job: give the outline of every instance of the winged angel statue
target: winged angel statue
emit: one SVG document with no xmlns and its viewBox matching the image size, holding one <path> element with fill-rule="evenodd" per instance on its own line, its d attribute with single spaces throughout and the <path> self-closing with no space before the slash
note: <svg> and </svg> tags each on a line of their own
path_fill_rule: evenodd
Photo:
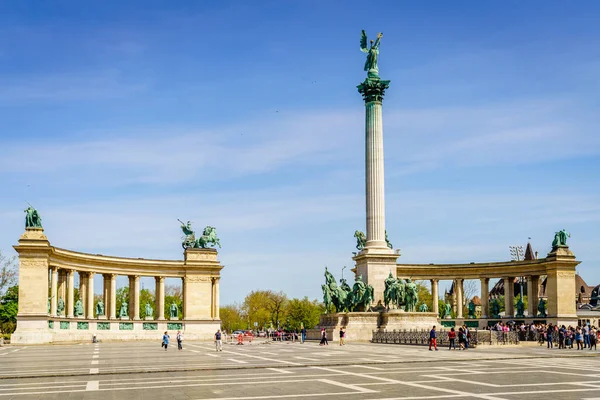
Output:
<svg viewBox="0 0 600 400">
<path fill-rule="evenodd" d="M 362 30 L 360 47 L 362 52 L 367 53 L 367 59 L 364 67 L 364 71 L 368 71 L 368 77 L 374 77 L 379 78 L 378 63 L 378 59 L 380 39 L 383 37 L 383 33 L 378 33 L 376 41 L 370 39 L 370 48 L 367 47 L 367 36 L 365 30 Z"/>
</svg>

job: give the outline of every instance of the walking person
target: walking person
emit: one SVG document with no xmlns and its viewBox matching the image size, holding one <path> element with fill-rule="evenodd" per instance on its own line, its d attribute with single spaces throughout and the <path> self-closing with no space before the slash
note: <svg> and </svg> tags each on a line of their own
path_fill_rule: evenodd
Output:
<svg viewBox="0 0 600 400">
<path fill-rule="evenodd" d="M 343 346 L 345 343 L 345 331 L 343 327 L 341 328 L 340 329 L 339 335 L 340 341 L 340 346 Z"/>
<path fill-rule="evenodd" d="M 583 339 L 583 335 L 581 330 L 578 325 L 578 327 L 576 329 L 575 338 L 577 345 L 577 350 L 583 350 L 584 348 Z"/>
<path fill-rule="evenodd" d="M 435 349 L 435 351 L 438 351 L 437 344 L 437 340 L 436 326 L 434 325 L 430 332 L 429 345 L 429 351 L 432 351 L 432 345 Z"/>
<path fill-rule="evenodd" d="M 163 346 L 166 352 L 168 347 L 169 342 L 169 338 L 170 338 L 167 331 L 165 331 L 162 340 L 162 348 Z"/>
<path fill-rule="evenodd" d="M 553 348 L 553 327 L 551 323 L 550 323 L 547 328 L 546 332 L 547 348 Z"/>
<path fill-rule="evenodd" d="M 452 349 L 456 350 L 456 342 L 455 344 L 456 336 L 456 332 L 453 326 L 448 334 L 449 344 L 449 350 L 453 350 Z"/>
<path fill-rule="evenodd" d="M 301 340 L 303 344 L 306 340 L 306 330 L 304 326 L 302 326 L 301 333 Z"/>
<path fill-rule="evenodd" d="M 176 337 L 178 346 L 178 350 L 182 350 L 182 346 L 183 336 L 181 332 L 179 331 L 177 331 L 177 335 Z"/>
<path fill-rule="evenodd" d="M 584 348 L 589 348 L 590 346 L 590 326 L 589 324 L 585 324 L 582 329 L 583 337 Z"/>
<path fill-rule="evenodd" d="M 459 328 L 458 336 L 459 350 L 467 350 L 466 345 L 465 347 L 466 341 L 466 337 L 465 335 L 462 327 Z"/>
<path fill-rule="evenodd" d="M 598 333 L 596 328 L 595 327 L 591 327 L 590 334 L 590 345 L 589 350 L 592 350 L 592 348 L 596 350 L 597 350 Z"/>
<path fill-rule="evenodd" d="M 322 327 L 321 334 L 321 339 L 319 345 L 328 345 L 327 337 L 327 333 L 325 329 L 323 328 Z"/>
<path fill-rule="evenodd" d="M 222 351 L 222 334 L 220 330 L 220 328 L 215 334 L 214 336 L 216 348 L 216 351 Z"/>
</svg>

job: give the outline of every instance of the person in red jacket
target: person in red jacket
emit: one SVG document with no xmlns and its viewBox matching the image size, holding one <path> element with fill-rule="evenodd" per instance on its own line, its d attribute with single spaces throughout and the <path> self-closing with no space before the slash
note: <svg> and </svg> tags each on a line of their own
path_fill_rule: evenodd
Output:
<svg viewBox="0 0 600 400">
<path fill-rule="evenodd" d="M 449 346 L 449 350 L 453 350 L 452 349 L 456 350 L 456 346 L 455 342 L 456 338 L 456 332 L 454 328 L 452 327 L 450 331 L 449 333 L 448 331 Z"/>
<path fill-rule="evenodd" d="M 436 327 L 435 324 L 430 332 L 429 347 L 429 351 L 432 351 L 432 346 L 434 347 L 436 351 L 438 350 L 437 346 L 437 342 L 436 340 L 437 336 L 436 331 Z"/>
</svg>

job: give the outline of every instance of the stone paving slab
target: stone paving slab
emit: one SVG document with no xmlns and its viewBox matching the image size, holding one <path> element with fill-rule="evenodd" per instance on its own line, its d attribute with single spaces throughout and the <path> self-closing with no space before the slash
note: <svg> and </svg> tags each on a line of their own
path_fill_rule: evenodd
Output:
<svg viewBox="0 0 600 400">
<path fill-rule="evenodd" d="M 226 345 L 222 352 L 216 352 L 211 342 L 186 342 L 182 352 L 173 347 L 163 351 L 158 343 L 136 343 L 109 343 L 50 346 L 19 346 L 3 348 L 0 354 L 0 398 L 37 399 L 104 399 L 108 398 L 157 399 L 229 399 L 233 400 L 289 398 L 402 399 L 451 398 L 517 399 L 550 396 L 554 399 L 592 399 L 600 397 L 600 359 L 599 352 L 550 349 L 539 347 L 483 347 L 467 351 L 429 351 L 423 347 L 353 343 L 342 347 L 335 345 L 321 347 L 313 343 L 278 343 L 243 345 Z"/>
</svg>

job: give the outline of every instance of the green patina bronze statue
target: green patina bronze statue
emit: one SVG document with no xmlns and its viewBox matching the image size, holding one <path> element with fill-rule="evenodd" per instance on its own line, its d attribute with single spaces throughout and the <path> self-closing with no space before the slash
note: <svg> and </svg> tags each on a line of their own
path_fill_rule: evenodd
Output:
<svg viewBox="0 0 600 400">
<path fill-rule="evenodd" d="M 452 318 L 451 317 L 451 308 L 452 308 L 450 303 L 445 303 L 444 308 L 444 313 L 443 318 L 448 319 Z"/>
<path fill-rule="evenodd" d="M 544 299 L 542 298 L 539 299 L 538 308 L 538 317 L 547 317 Z"/>
<path fill-rule="evenodd" d="M 170 319 L 178 319 L 178 308 L 176 304 L 172 302 L 169 311 L 170 309 Z"/>
<path fill-rule="evenodd" d="M 418 302 L 418 289 L 415 283 L 414 283 L 410 278 L 406 280 L 405 304 L 406 303 L 405 307 L 407 312 L 416 312 L 416 306 Z"/>
<path fill-rule="evenodd" d="M 471 319 L 475 318 L 475 310 L 476 308 L 474 303 L 472 299 L 468 304 L 468 318 L 472 318 Z"/>
<path fill-rule="evenodd" d="M 389 249 L 393 249 L 393 245 L 391 243 L 388 238 L 387 231 L 386 229 L 385 234 L 385 239 L 387 246 Z"/>
<path fill-rule="evenodd" d="M 516 306 L 517 310 L 515 317 L 519 318 L 523 318 L 525 309 L 524 303 L 521 297 L 520 296 Z"/>
<path fill-rule="evenodd" d="M 78 299 L 74 307 L 74 315 L 77 316 L 82 316 L 84 312 L 83 307 L 83 305 L 80 299 Z"/>
<path fill-rule="evenodd" d="M 382 33 L 378 33 L 376 41 L 370 39 L 370 47 L 367 47 L 367 35 L 365 31 L 366 30 L 362 30 L 360 44 L 360 48 L 362 52 L 367 54 L 367 58 L 364 67 L 364 71 L 368 71 L 368 78 L 379 78 L 378 62 L 379 48 L 381 38 L 383 37 Z"/>
<path fill-rule="evenodd" d="M 499 299 L 494 299 L 491 303 L 491 310 L 492 318 L 500 318 L 500 304 L 498 300 Z"/>
<path fill-rule="evenodd" d="M 189 248 L 211 248 L 217 246 L 221 248 L 220 240 L 218 238 L 216 232 L 216 228 L 211 226 L 206 226 L 203 231 L 203 234 L 198 238 L 196 238 L 195 233 L 191 227 L 191 222 L 184 223 L 180 220 L 178 220 L 181 224 L 181 228 L 185 236 L 182 239 L 182 246 L 184 249 Z"/>
<path fill-rule="evenodd" d="M 419 312 L 428 312 L 428 306 L 424 303 L 422 303 L 419 307 Z"/>
<path fill-rule="evenodd" d="M 128 317 L 128 306 L 126 302 L 123 302 L 121 306 L 119 315 L 121 318 L 125 318 Z"/>
<path fill-rule="evenodd" d="M 104 314 L 104 305 L 102 300 L 99 300 L 97 304 L 96 305 L 96 315 L 99 316 L 103 316 Z"/>
<path fill-rule="evenodd" d="M 356 248 L 360 251 L 364 249 L 366 245 L 366 236 L 362 231 L 356 230 L 354 234 L 354 236 L 357 240 L 357 243 Z"/>
<path fill-rule="evenodd" d="M 561 246 L 567 246 L 567 240 L 570 236 L 571 235 L 565 231 L 567 230 L 563 229 L 562 230 L 555 233 L 555 235 L 554 239 L 552 243 L 552 248 L 555 249 Z"/>
<path fill-rule="evenodd" d="M 398 282 L 393 276 L 390 270 L 389 276 L 385 279 L 384 284 L 384 305 L 388 310 L 391 303 L 393 306 L 393 301 L 397 290 Z"/>
<path fill-rule="evenodd" d="M 23 211 L 26 213 L 25 226 L 25 228 L 42 228 L 42 220 L 37 210 L 35 209 L 34 209 L 30 204 L 29 207 Z"/>
<path fill-rule="evenodd" d="M 146 317 L 152 317 L 153 315 L 153 310 L 149 303 L 146 303 L 145 306 L 145 313 Z"/>
<path fill-rule="evenodd" d="M 65 308 L 65 304 L 63 299 L 61 298 L 63 297 L 59 297 L 58 303 L 57 306 L 57 315 L 59 316 L 63 315 L 64 310 Z"/>
</svg>

